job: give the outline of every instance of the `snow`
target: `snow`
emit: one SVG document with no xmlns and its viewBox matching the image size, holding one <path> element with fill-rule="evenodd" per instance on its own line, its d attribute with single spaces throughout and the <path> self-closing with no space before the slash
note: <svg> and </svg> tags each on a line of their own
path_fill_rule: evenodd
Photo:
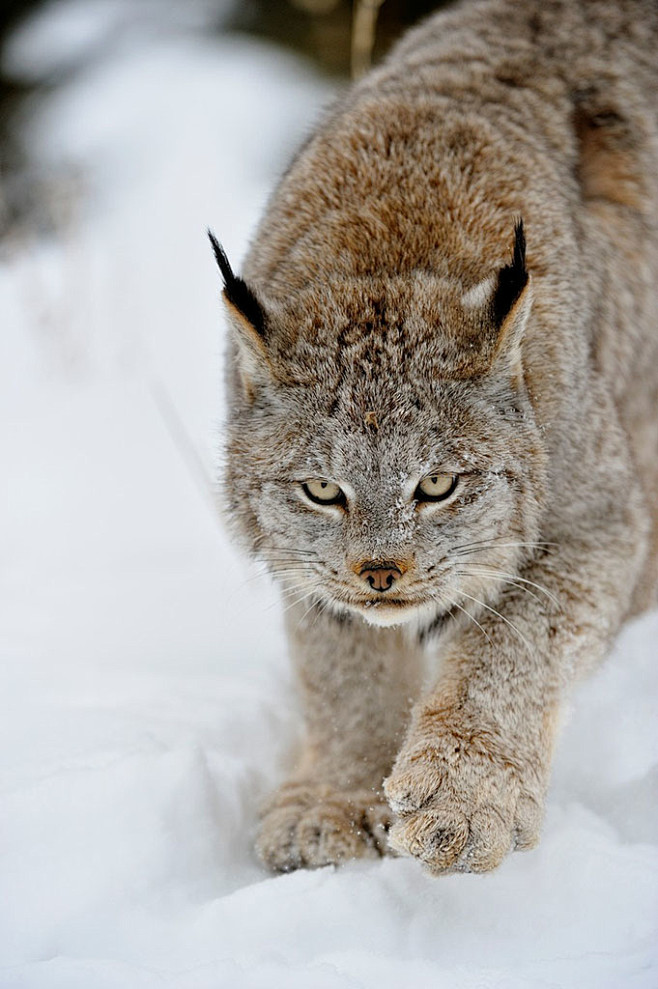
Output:
<svg viewBox="0 0 658 989">
<path fill-rule="evenodd" d="M 51 5 L 22 30 L 7 55 L 12 72 L 27 79 L 62 68 L 69 73 L 25 119 L 25 140 L 54 191 L 56 228 L 14 238 L 0 267 L 0 410 L 4 509 L 1 514 L 0 989 L 331 989 L 412 986 L 422 989 L 652 989 L 658 986 L 658 734 L 655 729 L 657 614 L 647 616 L 626 629 L 606 666 L 577 692 L 558 750 L 542 846 L 530 853 L 514 855 L 492 876 L 427 877 L 413 860 L 392 859 L 273 878 L 264 872 L 251 851 L 258 803 L 287 772 L 300 730 L 275 593 L 232 549 L 217 521 L 206 477 L 215 476 L 222 410 L 221 359 L 223 337 L 216 272 L 203 230 L 210 223 L 237 265 L 270 187 L 332 91 L 308 66 L 263 44 L 199 29 L 207 3 L 176 19 L 173 6 L 114 2 L 95 5 L 69 0 Z"/>
</svg>

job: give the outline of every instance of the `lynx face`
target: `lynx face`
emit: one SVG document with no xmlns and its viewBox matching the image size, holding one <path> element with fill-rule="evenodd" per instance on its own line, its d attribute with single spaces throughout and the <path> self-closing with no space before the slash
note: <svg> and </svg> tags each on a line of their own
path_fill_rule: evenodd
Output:
<svg viewBox="0 0 658 989">
<path fill-rule="evenodd" d="M 340 397 L 325 394 L 322 388 L 285 388 L 265 397 L 234 434 L 232 460 L 241 466 L 231 472 L 231 501 L 239 515 L 249 506 L 253 548 L 290 590 L 290 599 L 316 600 L 337 611 L 356 612 L 372 624 L 389 625 L 415 620 L 425 626 L 441 615 L 487 598 L 503 575 L 512 573 L 536 534 L 527 506 L 533 482 L 522 462 L 531 440 L 517 394 L 490 385 L 476 388 L 445 382 L 418 388 L 416 383 L 397 381 L 396 395 L 384 387 L 366 403 L 376 407 L 377 425 L 351 387 Z"/>
<path fill-rule="evenodd" d="M 355 612 L 374 625 L 392 625 L 414 621 L 424 628 L 451 612 L 467 611 L 492 595 L 502 580 L 514 579 L 521 558 L 537 538 L 536 523 L 541 477 L 536 428 L 522 378 L 519 344 L 530 307 L 529 280 L 525 269 L 522 227 L 518 226 L 514 260 L 478 292 L 425 278 L 328 284 L 284 307 L 263 306 L 243 281 L 234 277 L 219 245 L 213 244 L 225 278 L 225 294 L 236 335 L 234 384 L 226 488 L 231 516 L 251 551 L 266 563 L 286 588 L 288 600 L 318 603 L 337 612 Z M 454 340 L 468 349 L 462 358 Z"/>
</svg>

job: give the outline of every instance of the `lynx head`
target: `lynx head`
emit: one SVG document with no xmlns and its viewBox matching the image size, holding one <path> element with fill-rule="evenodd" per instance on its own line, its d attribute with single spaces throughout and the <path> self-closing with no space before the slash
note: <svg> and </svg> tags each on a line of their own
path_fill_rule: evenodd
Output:
<svg viewBox="0 0 658 989">
<path fill-rule="evenodd" d="M 543 483 L 542 449 L 523 378 L 523 334 L 531 309 L 531 284 L 526 268 L 523 226 L 517 223 L 513 257 L 471 285 L 419 271 L 355 277 L 338 274 L 313 281 L 290 298 L 269 296 L 266 284 L 251 288 L 233 273 L 220 244 L 210 235 L 224 282 L 224 297 L 232 329 L 228 455 L 225 490 L 231 518 L 242 540 L 308 608 L 315 602 L 343 614 L 356 613 L 375 625 L 394 625 L 414 620 L 427 629 L 460 609 L 473 613 L 516 573 L 520 561 L 537 536 L 538 501 Z"/>
</svg>

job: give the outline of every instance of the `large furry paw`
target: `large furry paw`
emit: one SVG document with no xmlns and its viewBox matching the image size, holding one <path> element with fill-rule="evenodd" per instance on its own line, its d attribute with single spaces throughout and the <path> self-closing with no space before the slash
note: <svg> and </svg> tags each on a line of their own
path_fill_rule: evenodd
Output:
<svg viewBox="0 0 658 989">
<path fill-rule="evenodd" d="M 387 853 L 387 835 L 392 818 L 391 811 L 381 795 L 369 790 L 342 792 L 327 785 L 296 783 L 283 784 L 263 809 L 260 832 L 256 844 L 257 853 L 265 865 L 276 872 L 288 872 L 300 868 L 309 868 L 341 863 L 351 859 L 363 857 L 375 858 Z"/>
<path fill-rule="evenodd" d="M 491 871 L 500 864 L 510 850 L 532 848 L 539 840 L 543 806 L 543 773 L 534 760 L 524 760 L 505 752 L 494 736 L 485 731 L 464 735 L 446 729 L 430 737 L 412 738 L 399 755 L 391 775 L 384 783 L 385 792 L 397 819 L 390 832 L 389 841 L 395 851 L 418 858 L 434 873 Z"/>
</svg>

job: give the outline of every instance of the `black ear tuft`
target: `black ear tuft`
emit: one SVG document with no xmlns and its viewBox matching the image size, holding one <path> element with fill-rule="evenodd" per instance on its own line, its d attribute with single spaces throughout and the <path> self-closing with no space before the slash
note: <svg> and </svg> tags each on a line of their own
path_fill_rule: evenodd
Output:
<svg viewBox="0 0 658 989">
<path fill-rule="evenodd" d="M 244 317 L 254 328 L 260 336 L 264 336 L 265 330 L 265 315 L 259 302 L 254 294 L 241 277 L 235 276 L 224 250 L 214 234 L 208 229 L 207 233 L 224 282 L 224 291 L 226 298 Z"/>
<path fill-rule="evenodd" d="M 493 302 L 494 317 L 497 325 L 501 325 L 528 282 L 528 274 L 525 263 L 525 238 L 523 224 L 523 220 L 519 218 L 515 225 L 515 240 L 513 256 L 511 263 L 505 266 L 499 271 L 497 287 L 494 295 Z"/>
</svg>

